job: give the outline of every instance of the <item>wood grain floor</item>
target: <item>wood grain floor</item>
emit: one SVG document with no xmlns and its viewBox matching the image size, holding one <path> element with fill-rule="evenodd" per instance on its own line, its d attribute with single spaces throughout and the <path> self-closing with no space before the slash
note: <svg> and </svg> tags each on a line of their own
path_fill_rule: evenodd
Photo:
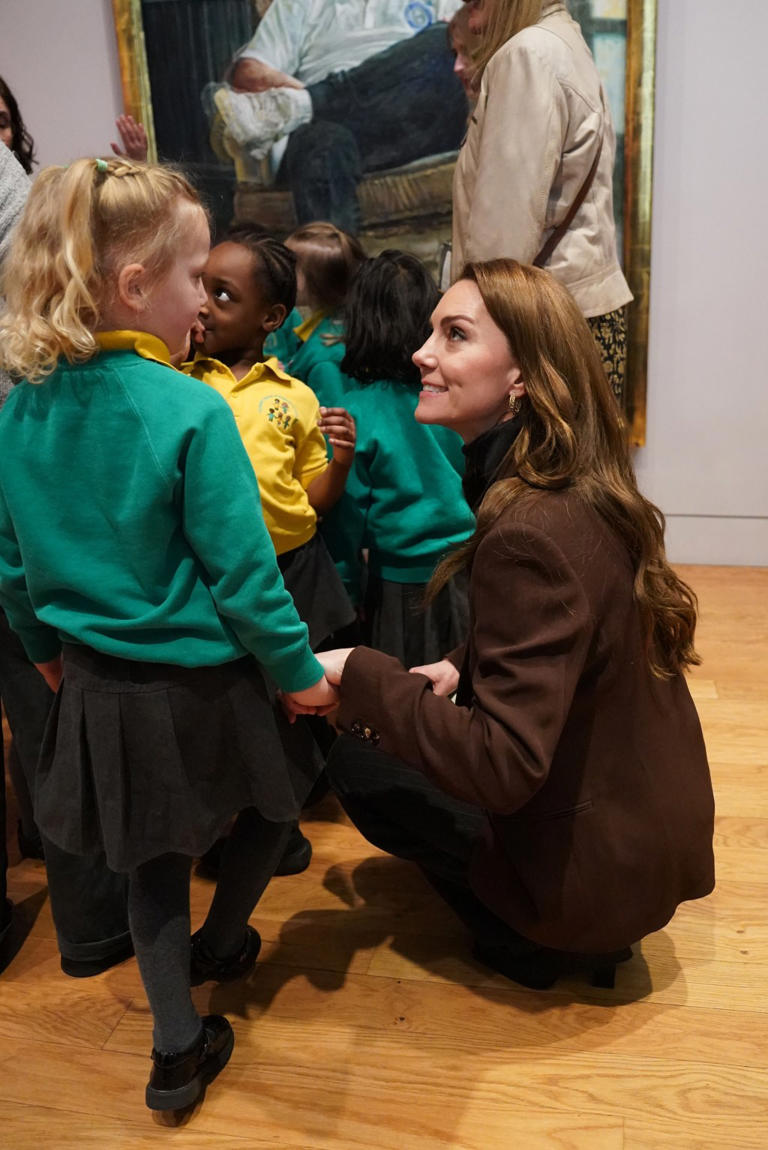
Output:
<svg viewBox="0 0 768 1150">
<path fill-rule="evenodd" d="M 134 960 L 91 980 L 69 980 L 60 971 L 42 864 L 11 859 L 10 891 L 18 910 L 17 954 L 0 978 L 0 1144 L 5 1150 L 138 1148 L 165 1145 L 191 1150 L 242 1150 L 247 1147 L 346 1150 L 507 1150 L 651 1150 L 748 1150 L 768 1145 L 768 569 L 687 568 L 683 572 L 701 596 L 700 648 L 705 660 L 690 681 L 705 731 L 716 789 L 718 886 L 711 898 L 684 906 L 667 928 L 643 942 L 640 954 L 619 970 L 616 991 L 593 990 L 576 978 L 544 993 L 519 989 L 471 961 L 466 935 L 412 869 L 368 847 L 328 801 L 305 826 L 315 847 L 312 865 L 302 876 L 274 879 L 253 919 L 265 939 L 264 958 L 248 982 L 195 992 L 199 1006 L 229 1015 L 237 1037 L 232 1061 L 184 1125 L 169 1125 L 143 1108 L 143 1089 L 149 1070 L 150 1019 Z M 210 884 L 193 881 L 193 922 L 201 920 L 211 893 Z"/>
</svg>

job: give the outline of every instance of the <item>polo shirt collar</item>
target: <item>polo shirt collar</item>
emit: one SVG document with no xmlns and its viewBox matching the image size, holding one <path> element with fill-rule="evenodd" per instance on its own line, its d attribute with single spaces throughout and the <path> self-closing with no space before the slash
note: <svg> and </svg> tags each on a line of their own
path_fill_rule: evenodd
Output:
<svg viewBox="0 0 768 1150">
<path fill-rule="evenodd" d="M 164 342 L 157 337 L 148 333 L 128 330 L 116 330 L 95 333 L 95 338 L 99 348 L 106 351 L 123 350 L 132 351 L 146 359 L 170 366 L 170 354 Z"/>
</svg>

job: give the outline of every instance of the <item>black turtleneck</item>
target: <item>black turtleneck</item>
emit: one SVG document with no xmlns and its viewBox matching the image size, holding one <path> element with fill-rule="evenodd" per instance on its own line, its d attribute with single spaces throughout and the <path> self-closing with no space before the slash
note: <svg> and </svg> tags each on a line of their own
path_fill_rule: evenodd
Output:
<svg viewBox="0 0 768 1150">
<path fill-rule="evenodd" d="M 498 478 L 497 473 L 501 463 L 522 428 L 522 416 L 518 415 L 512 419 L 497 424 L 470 442 L 464 445 L 462 449 L 465 457 L 465 474 L 463 480 L 464 495 L 472 511 L 476 512 L 488 487 Z"/>
</svg>

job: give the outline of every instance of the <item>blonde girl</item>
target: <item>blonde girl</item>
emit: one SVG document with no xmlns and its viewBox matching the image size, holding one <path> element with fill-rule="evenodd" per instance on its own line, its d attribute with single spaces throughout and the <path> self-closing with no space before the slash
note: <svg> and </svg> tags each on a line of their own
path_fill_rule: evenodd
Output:
<svg viewBox="0 0 768 1150">
<path fill-rule="evenodd" d="M 190 998 L 190 982 L 238 977 L 251 969 L 260 940 L 247 921 L 279 858 L 288 829 L 313 781 L 285 762 L 259 663 L 291 698 L 322 712 L 334 697 L 307 642 L 307 634 L 284 587 L 261 513 L 257 483 L 227 403 L 206 385 L 172 370 L 169 359 L 183 354 L 189 329 L 205 299 L 201 278 L 209 247 L 208 222 L 194 190 L 177 171 L 120 159 L 87 159 L 41 172 L 32 189 L 6 268 L 7 309 L 0 328 L 0 354 L 6 368 L 23 377 L 0 414 L 0 602 L 29 656 L 57 693 L 37 779 L 36 816 L 43 833 L 61 848 L 84 855 L 104 850 L 110 868 L 129 875 L 129 916 L 135 950 L 154 1021 L 153 1065 L 145 1099 L 150 1109 L 178 1109 L 194 1104 L 230 1056 L 234 1038 L 228 1020 L 213 1014 L 201 1019 Z M 211 909 L 190 950 L 189 867 L 238 811 Z"/>
</svg>

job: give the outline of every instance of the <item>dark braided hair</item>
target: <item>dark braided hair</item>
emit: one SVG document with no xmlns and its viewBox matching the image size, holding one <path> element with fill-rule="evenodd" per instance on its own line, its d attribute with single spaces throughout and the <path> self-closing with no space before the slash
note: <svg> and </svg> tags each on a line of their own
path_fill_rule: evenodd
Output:
<svg viewBox="0 0 768 1150">
<path fill-rule="evenodd" d="M 266 228 L 258 224 L 243 223 L 232 226 L 223 237 L 223 241 L 245 246 L 256 258 L 254 262 L 254 276 L 269 305 L 282 304 L 290 314 L 296 301 L 296 256 L 285 245 L 273 237 Z"/>
</svg>

